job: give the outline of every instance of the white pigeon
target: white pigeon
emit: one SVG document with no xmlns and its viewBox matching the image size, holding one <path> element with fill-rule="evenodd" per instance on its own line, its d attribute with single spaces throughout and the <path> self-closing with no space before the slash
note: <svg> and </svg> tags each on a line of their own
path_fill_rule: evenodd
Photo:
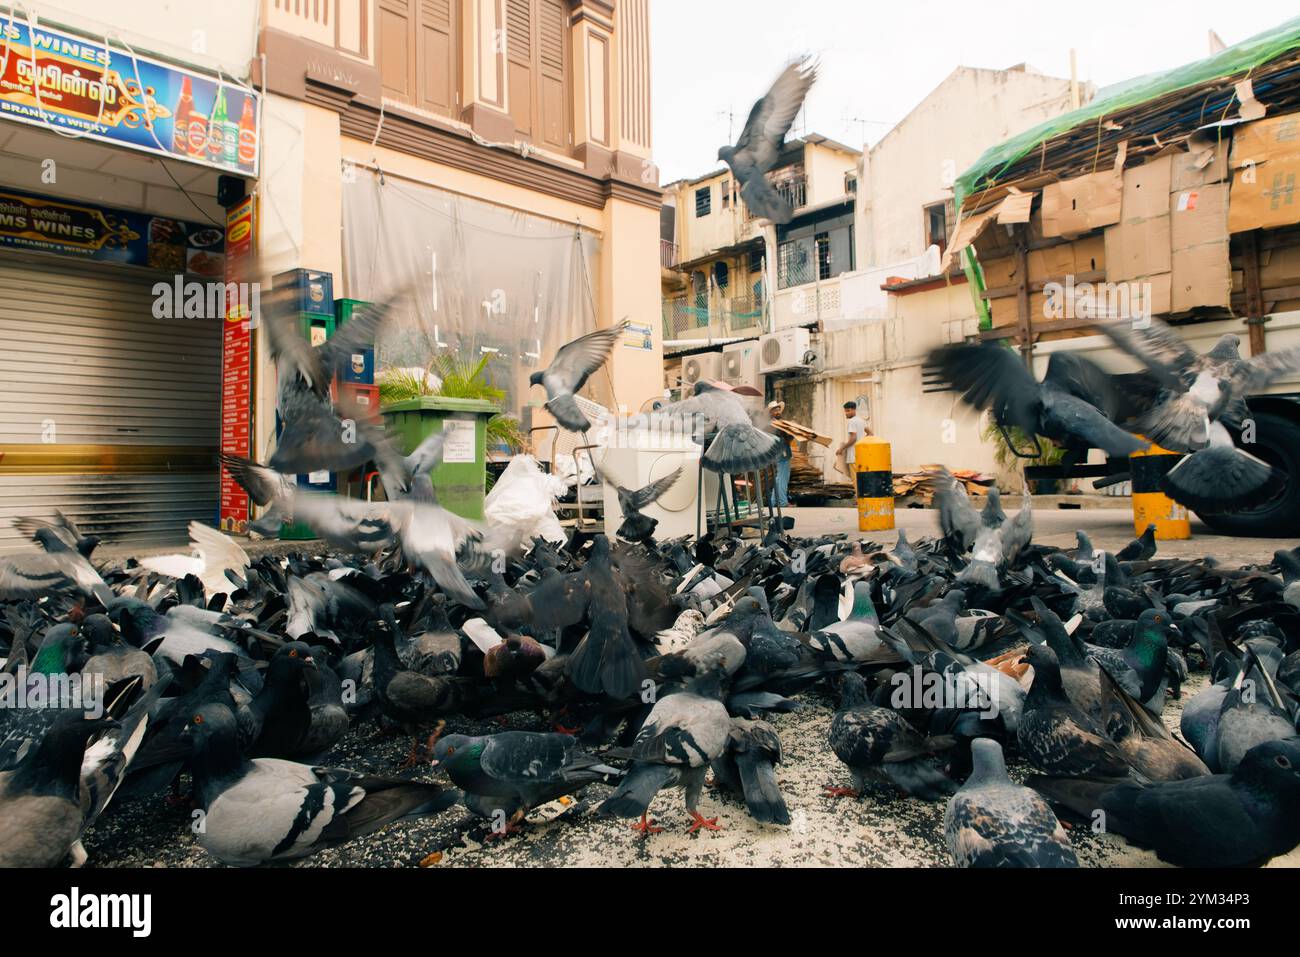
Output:
<svg viewBox="0 0 1300 957">
<path fill-rule="evenodd" d="M 232 539 L 215 529 L 193 520 L 188 527 L 192 555 L 177 554 L 148 557 L 140 560 L 141 567 L 179 580 L 191 574 L 200 579 L 208 596 L 233 593 L 237 587 L 226 575 L 226 570 L 233 570 L 242 578 L 246 576 L 250 560 L 246 552 Z"/>
</svg>

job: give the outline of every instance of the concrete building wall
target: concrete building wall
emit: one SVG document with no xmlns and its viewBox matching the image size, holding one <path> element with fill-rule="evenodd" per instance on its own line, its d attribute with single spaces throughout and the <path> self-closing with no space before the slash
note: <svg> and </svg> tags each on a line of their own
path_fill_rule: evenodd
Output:
<svg viewBox="0 0 1300 957">
<path fill-rule="evenodd" d="M 807 205 L 816 206 L 842 198 L 845 194 L 845 174 L 857 170 L 861 154 L 851 153 L 822 143 L 808 142 L 805 147 L 804 161 L 807 180 Z"/>
<path fill-rule="evenodd" d="M 914 471 L 925 465 L 940 463 L 956 468 L 976 469 L 997 474 L 993 450 L 982 438 L 982 417 L 957 401 L 955 393 L 923 393 L 922 370 L 925 354 L 942 343 L 958 342 L 977 331 L 977 319 L 966 283 L 937 284 L 933 288 L 888 297 L 888 317 L 848 325 L 823 333 L 814 344 L 820 360 L 815 376 L 817 400 L 810 425 L 821 433 L 844 439 L 842 402 L 866 397 L 870 408 L 859 410 L 875 434 L 891 442 L 894 472 Z M 822 465 L 826 481 L 841 481 L 828 457 Z"/>
<path fill-rule="evenodd" d="M 1070 81 L 1018 69 L 1006 71 L 959 67 L 866 154 L 860 192 L 862 198 L 859 231 L 868 246 L 860 247 L 861 265 L 887 264 L 919 256 L 925 249 L 922 207 L 952 198 L 952 179 L 976 160 L 985 149 L 1070 108 Z"/>
<path fill-rule="evenodd" d="M 595 0 L 575 0 L 565 26 L 572 65 L 563 82 L 572 95 L 573 139 L 564 151 L 543 140 L 515 135 L 503 53 L 491 42 L 505 6 L 492 0 L 455 0 L 462 108 L 453 115 L 433 115 L 418 98 L 394 99 L 380 87 L 385 36 L 400 46 L 407 34 L 376 30 L 373 5 L 362 6 L 359 19 L 324 24 L 316 8 L 275 0 L 262 0 L 268 86 L 263 173 L 259 184 L 262 246 L 268 270 L 300 266 L 343 274 L 342 218 L 343 170 L 354 165 L 519 212 L 589 229 L 601 235 L 596 325 L 604 328 L 625 319 L 651 327 L 652 349 L 616 347 L 609 366 L 613 395 L 596 394 L 597 400 L 635 409 L 663 390 L 658 287 L 659 214 L 656 172 L 650 159 L 648 24 L 647 0 L 626 0 L 615 7 Z M 262 374 L 257 394 L 258 448 L 265 448 L 273 421 L 274 375 Z M 534 426 L 549 418 L 538 408 Z"/>
</svg>

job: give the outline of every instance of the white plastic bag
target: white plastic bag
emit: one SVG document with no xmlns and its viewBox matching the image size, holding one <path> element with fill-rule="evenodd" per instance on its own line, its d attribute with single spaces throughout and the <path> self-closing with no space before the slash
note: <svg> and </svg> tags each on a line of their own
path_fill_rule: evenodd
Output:
<svg viewBox="0 0 1300 957">
<path fill-rule="evenodd" d="M 532 455 L 516 455 L 486 497 L 484 510 L 485 522 L 491 531 L 490 538 L 501 547 L 511 550 L 528 545 L 534 537 L 540 536 L 551 542 L 563 543 L 567 537 L 552 508 L 553 500 L 566 492 L 566 484 L 562 479 L 544 472 Z"/>
</svg>

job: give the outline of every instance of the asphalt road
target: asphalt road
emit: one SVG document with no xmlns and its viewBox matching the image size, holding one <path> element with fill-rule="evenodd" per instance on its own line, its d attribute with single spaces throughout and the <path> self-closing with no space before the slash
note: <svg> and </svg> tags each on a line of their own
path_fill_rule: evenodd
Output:
<svg viewBox="0 0 1300 957">
<path fill-rule="evenodd" d="M 1076 530 L 1084 529 L 1096 547 L 1114 551 L 1129 543 L 1134 538 L 1134 525 L 1127 499 L 1115 499 L 1115 507 L 1097 507 L 1094 499 L 1084 502 L 1082 508 L 1035 507 L 1034 512 L 1034 543 L 1073 548 Z M 1193 516 L 1191 524 L 1192 536 L 1189 540 L 1159 542 L 1157 557 L 1199 558 L 1211 556 L 1223 564 L 1235 566 L 1268 563 L 1276 549 L 1295 547 L 1300 541 L 1292 539 L 1230 537 L 1216 534 Z M 812 537 L 840 532 L 885 544 L 896 536 L 891 532 L 859 532 L 856 510 L 852 508 L 792 508 L 784 512 L 796 520 L 792 534 Z M 937 513 L 927 508 L 898 508 L 895 514 L 897 527 L 906 531 L 910 540 L 937 535 Z M 1004 507 L 1009 511 L 1019 507 L 1019 496 L 1004 496 Z M 1068 501 L 1068 497 L 1053 497 L 1049 502 Z"/>
</svg>

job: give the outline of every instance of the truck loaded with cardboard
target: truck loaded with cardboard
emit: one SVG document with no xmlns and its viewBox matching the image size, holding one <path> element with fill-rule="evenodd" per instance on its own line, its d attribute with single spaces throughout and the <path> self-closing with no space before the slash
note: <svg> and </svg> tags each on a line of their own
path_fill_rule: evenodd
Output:
<svg viewBox="0 0 1300 957">
<path fill-rule="evenodd" d="M 991 150 L 958 181 L 959 225 L 947 255 L 962 261 L 984 316 L 979 336 L 1018 349 L 1040 378 L 1053 351 L 1078 351 L 1112 372 L 1129 372 L 1138 366 L 1097 329 L 1098 320 L 1161 318 L 1201 354 L 1226 332 L 1239 335 L 1243 357 L 1300 346 L 1300 199 L 1295 191 L 1300 165 L 1300 24 L 1299 20 L 1166 76 L 1143 80 Z M 1300 376 L 1280 379 L 1249 401 L 1253 431 L 1249 451 L 1289 476 L 1280 494 L 1230 513 L 1200 515 L 1213 528 L 1233 534 L 1300 535 Z M 1129 470 L 1126 462 L 1102 463 L 1102 454 L 1094 451 L 1091 466 L 1078 471 L 1112 484 Z"/>
</svg>

